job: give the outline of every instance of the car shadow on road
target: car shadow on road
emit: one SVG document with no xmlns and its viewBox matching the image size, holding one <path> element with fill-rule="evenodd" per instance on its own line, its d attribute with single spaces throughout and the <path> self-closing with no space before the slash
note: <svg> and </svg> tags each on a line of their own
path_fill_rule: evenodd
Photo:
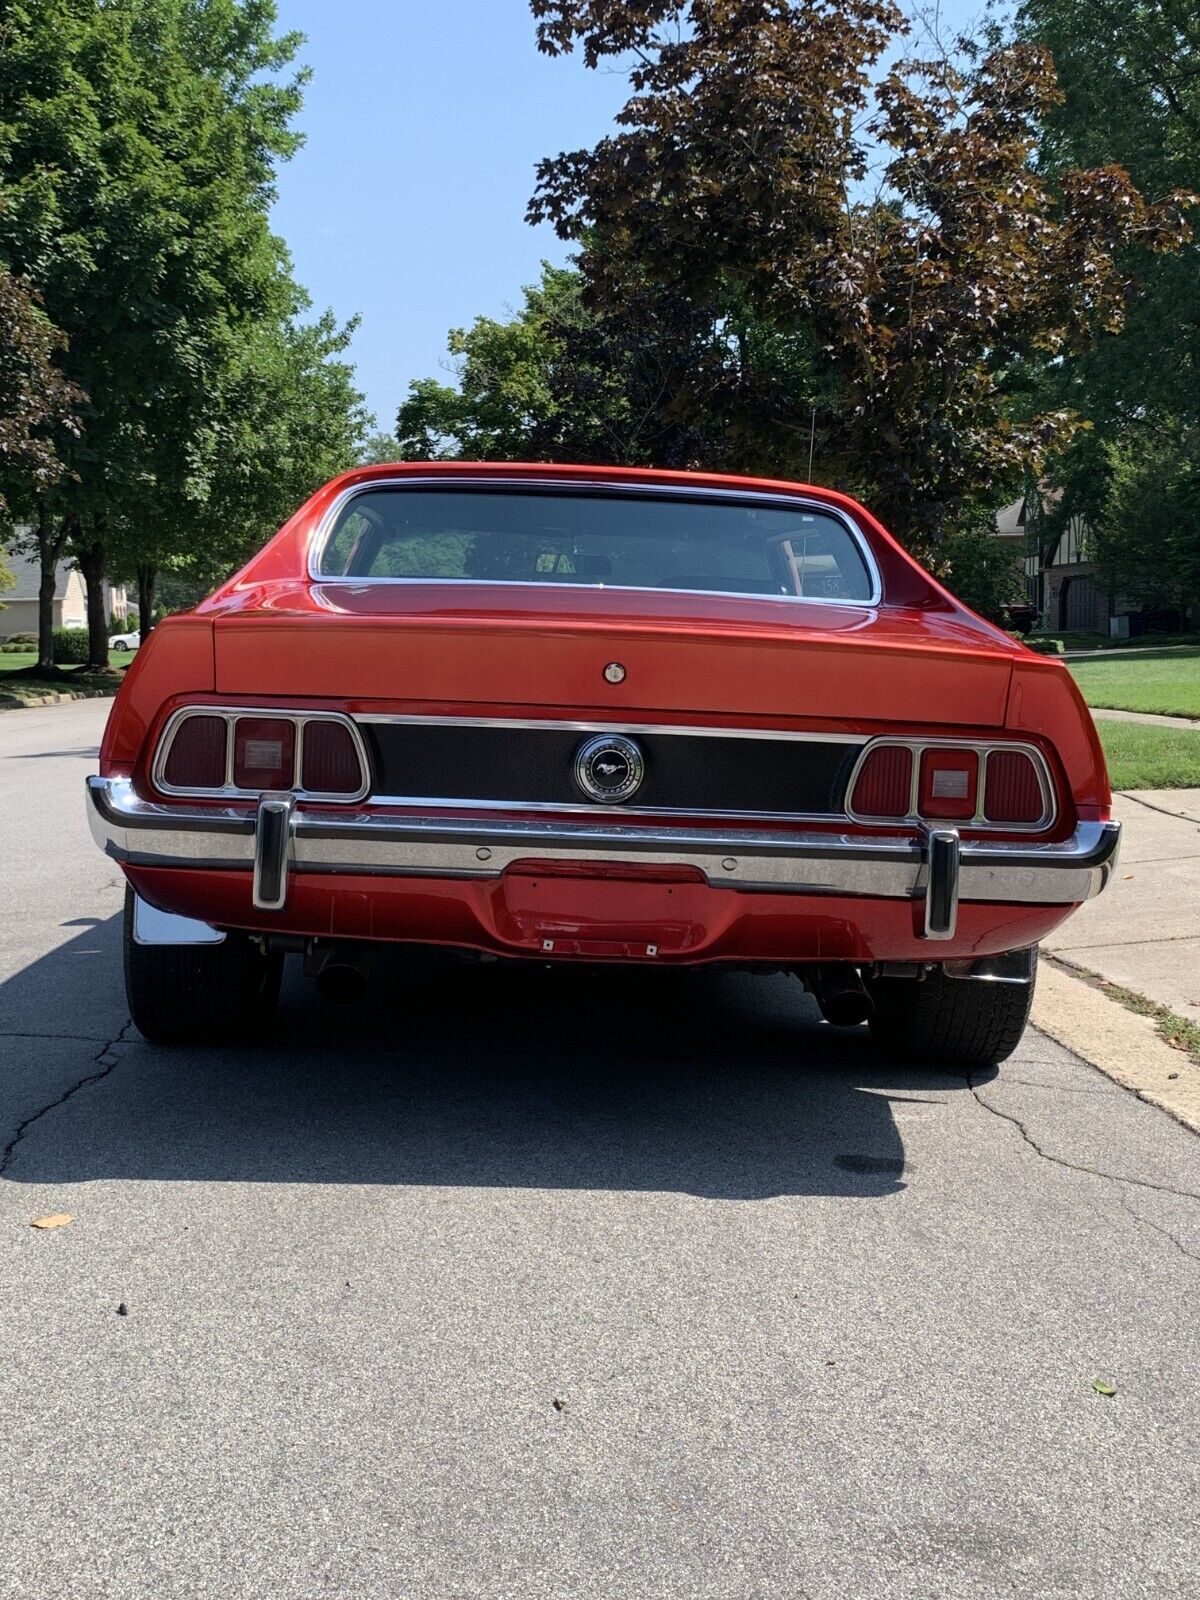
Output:
<svg viewBox="0 0 1200 1600">
<path fill-rule="evenodd" d="M 961 1076 L 889 1062 L 872 1048 L 866 1029 L 830 1029 L 794 978 L 704 972 L 451 965 L 388 953 L 376 963 L 368 999 L 355 1009 L 329 1006 L 290 960 L 278 1037 L 264 1048 L 170 1049 L 149 1046 L 132 1032 L 104 1058 L 118 1064 L 58 1105 L 58 1086 L 14 1153 L 8 1181 L 56 1185 L 100 1179 L 510 1187 L 676 1192 L 726 1200 L 794 1194 L 885 1197 L 905 1189 L 905 1152 L 892 1102 L 928 1100 L 932 1111 L 965 1086 Z M 0 1015 L 29 1014 L 30 995 L 54 996 L 53 1032 L 88 1036 L 97 984 L 120 989 L 120 925 L 111 918 L 0 985 Z M 79 1077 L 103 1070 L 81 1048 Z M 90 960 L 73 960 L 73 944 L 86 940 Z"/>
</svg>

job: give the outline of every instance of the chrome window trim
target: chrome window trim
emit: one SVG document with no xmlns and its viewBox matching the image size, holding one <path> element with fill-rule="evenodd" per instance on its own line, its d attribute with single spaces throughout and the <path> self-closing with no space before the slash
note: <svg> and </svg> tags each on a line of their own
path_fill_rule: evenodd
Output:
<svg viewBox="0 0 1200 1600">
<path fill-rule="evenodd" d="M 807 605 L 830 605 L 871 611 L 883 603 L 882 576 L 868 539 L 856 522 L 842 509 L 798 493 L 634 483 L 596 483 L 583 479 L 479 477 L 465 478 L 435 474 L 373 479 L 355 484 L 337 494 L 309 540 L 307 575 L 312 583 L 359 586 L 408 585 L 460 588 L 475 586 L 500 587 L 546 591 L 703 595 Z M 541 584 L 522 580 L 441 578 L 361 577 L 321 573 L 320 566 L 336 520 L 347 503 L 360 494 L 382 489 L 427 488 L 454 488 L 551 491 L 621 496 L 744 502 L 812 511 L 831 518 L 845 527 L 864 564 L 872 588 L 867 599 L 758 594 L 741 591 L 674 589 L 612 584 L 567 583 Z"/>
<path fill-rule="evenodd" d="M 873 737 L 867 734 L 812 732 L 708 725 L 647 723 L 634 720 L 618 722 L 550 718 L 443 716 L 433 713 L 363 713 L 354 719 L 360 724 L 433 724 L 446 726 L 539 729 L 604 734 L 653 734 L 837 743 L 856 745 Z"/>
<path fill-rule="evenodd" d="M 869 826 L 898 825 L 945 827 L 987 832 L 1032 834 L 1046 832 L 1057 819 L 1056 793 L 1043 752 L 1036 746 L 1024 741 L 996 738 L 987 740 L 957 739 L 947 736 L 917 737 L 879 736 L 867 740 L 850 774 L 846 792 L 846 815 L 854 822 Z M 920 757 L 922 751 L 929 748 L 954 748 L 974 751 L 980 759 L 974 817 L 941 819 L 923 817 L 919 811 Z M 984 816 L 987 764 L 992 753 L 1023 753 L 1032 758 L 1042 798 L 1043 809 L 1038 821 L 1031 823 L 992 822 Z M 910 749 L 913 757 L 909 809 L 904 818 L 873 816 L 856 811 L 852 806 L 854 789 L 864 764 L 873 751 L 882 747 Z"/>
<path fill-rule="evenodd" d="M 360 731 L 351 717 L 343 713 L 323 710 L 299 711 L 275 707 L 208 705 L 197 704 L 181 707 L 171 714 L 162 731 L 149 774 L 156 791 L 172 797 L 249 799 L 270 791 L 240 788 L 233 781 L 234 753 L 233 723 L 240 717 L 268 718 L 291 723 L 294 729 L 293 792 L 297 799 L 320 803 L 354 804 L 364 799 L 370 791 L 371 769 L 368 754 Z M 321 721 L 340 723 L 351 733 L 363 781 L 354 793 L 335 793 L 304 790 L 300 785 L 303 768 L 304 722 Z M 225 721 L 225 783 L 215 788 L 173 786 L 165 780 L 165 768 L 174 741 L 184 721 L 200 716 L 217 717 Z"/>
</svg>

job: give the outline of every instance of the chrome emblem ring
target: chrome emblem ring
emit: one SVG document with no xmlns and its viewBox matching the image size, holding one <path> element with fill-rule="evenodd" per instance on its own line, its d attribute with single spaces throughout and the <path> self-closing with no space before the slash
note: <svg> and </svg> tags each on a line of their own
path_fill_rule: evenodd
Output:
<svg viewBox="0 0 1200 1600">
<path fill-rule="evenodd" d="M 591 799 L 602 803 L 617 804 L 630 800 L 641 787 L 645 774 L 645 764 L 642 752 L 632 740 L 620 736 L 606 734 L 589 739 L 578 750 L 575 763 L 575 776 L 580 789 Z"/>
</svg>

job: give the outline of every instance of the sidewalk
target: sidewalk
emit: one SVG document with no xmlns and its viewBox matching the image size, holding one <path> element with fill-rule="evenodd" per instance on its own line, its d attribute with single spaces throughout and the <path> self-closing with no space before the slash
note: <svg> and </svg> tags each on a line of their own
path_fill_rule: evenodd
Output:
<svg viewBox="0 0 1200 1600">
<path fill-rule="evenodd" d="M 1180 644 L 1156 645 L 1127 647 L 1123 646 L 1096 647 L 1077 650 L 1067 650 L 1055 658 L 1063 661 L 1101 659 L 1129 656 L 1157 655 L 1174 650 L 1193 650 L 1197 647 L 1192 641 Z"/>
<path fill-rule="evenodd" d="M 1114 812 L 1125 827 L 1118 871 L 1103 895 L 1085 905 L 1043 943 L 1043 948 L 1070 965 L 1082 967 L 1200 1024 L 1200 789 L 1130 791 L 1114 796 Z"/>
<path fill-rule="evenodd" d="M 1200 719 L 1184 716 L 1122 710 L 1089 706 L 1092 718 L 1132 722 L 1162 727 L 1200 730 Z"/>
</svg>

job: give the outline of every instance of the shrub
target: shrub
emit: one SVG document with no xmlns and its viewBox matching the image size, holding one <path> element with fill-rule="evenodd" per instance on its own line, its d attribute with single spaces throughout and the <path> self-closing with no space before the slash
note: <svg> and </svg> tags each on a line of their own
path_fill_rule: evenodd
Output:
<svg viewBox="0 0 1200 1600">
<path fill-rule="evenodd" d="M 27 644 L 9 640 L 0 646 L 0 650 L 4 653 L 17 653 L 26 654 L 31 653 L 32 647 Z"/>
<path fill-rule="evenodd" d="M 19 645 L 23 647 L 36 647 L 38 641 L 37 634 L 30 632 L 19 632 L 8 636 L 7 641 L 8 645 Z"/>
<path fill-rule="evenodd" d="M 1029 635 L 1022 640 L 1029 648 L 1039 653 L 1051 655 L 1060 655 L 1064 653 L 1065 647 L 1062 639 L 1040 635 Z"/>
<path fill-rule="evenodd" d="M 1026 599 L 1022 570 L 1013 553 L 996 539 L 994 522 L 987 520 L 967 524 L 949 533 L 940 546 L 936 574 L 956 596 L 985 618 L 1002 626 L 1006 623 L 1006 606 Z"/>
<path fill-rule="evenodd" d="M 89 654 L 89 636 L 86 629 L 74 629 L 60 628 L 53 631 L 53 658 L 56 665 L 82 664 L 87 662 Z"/>
</svg>

